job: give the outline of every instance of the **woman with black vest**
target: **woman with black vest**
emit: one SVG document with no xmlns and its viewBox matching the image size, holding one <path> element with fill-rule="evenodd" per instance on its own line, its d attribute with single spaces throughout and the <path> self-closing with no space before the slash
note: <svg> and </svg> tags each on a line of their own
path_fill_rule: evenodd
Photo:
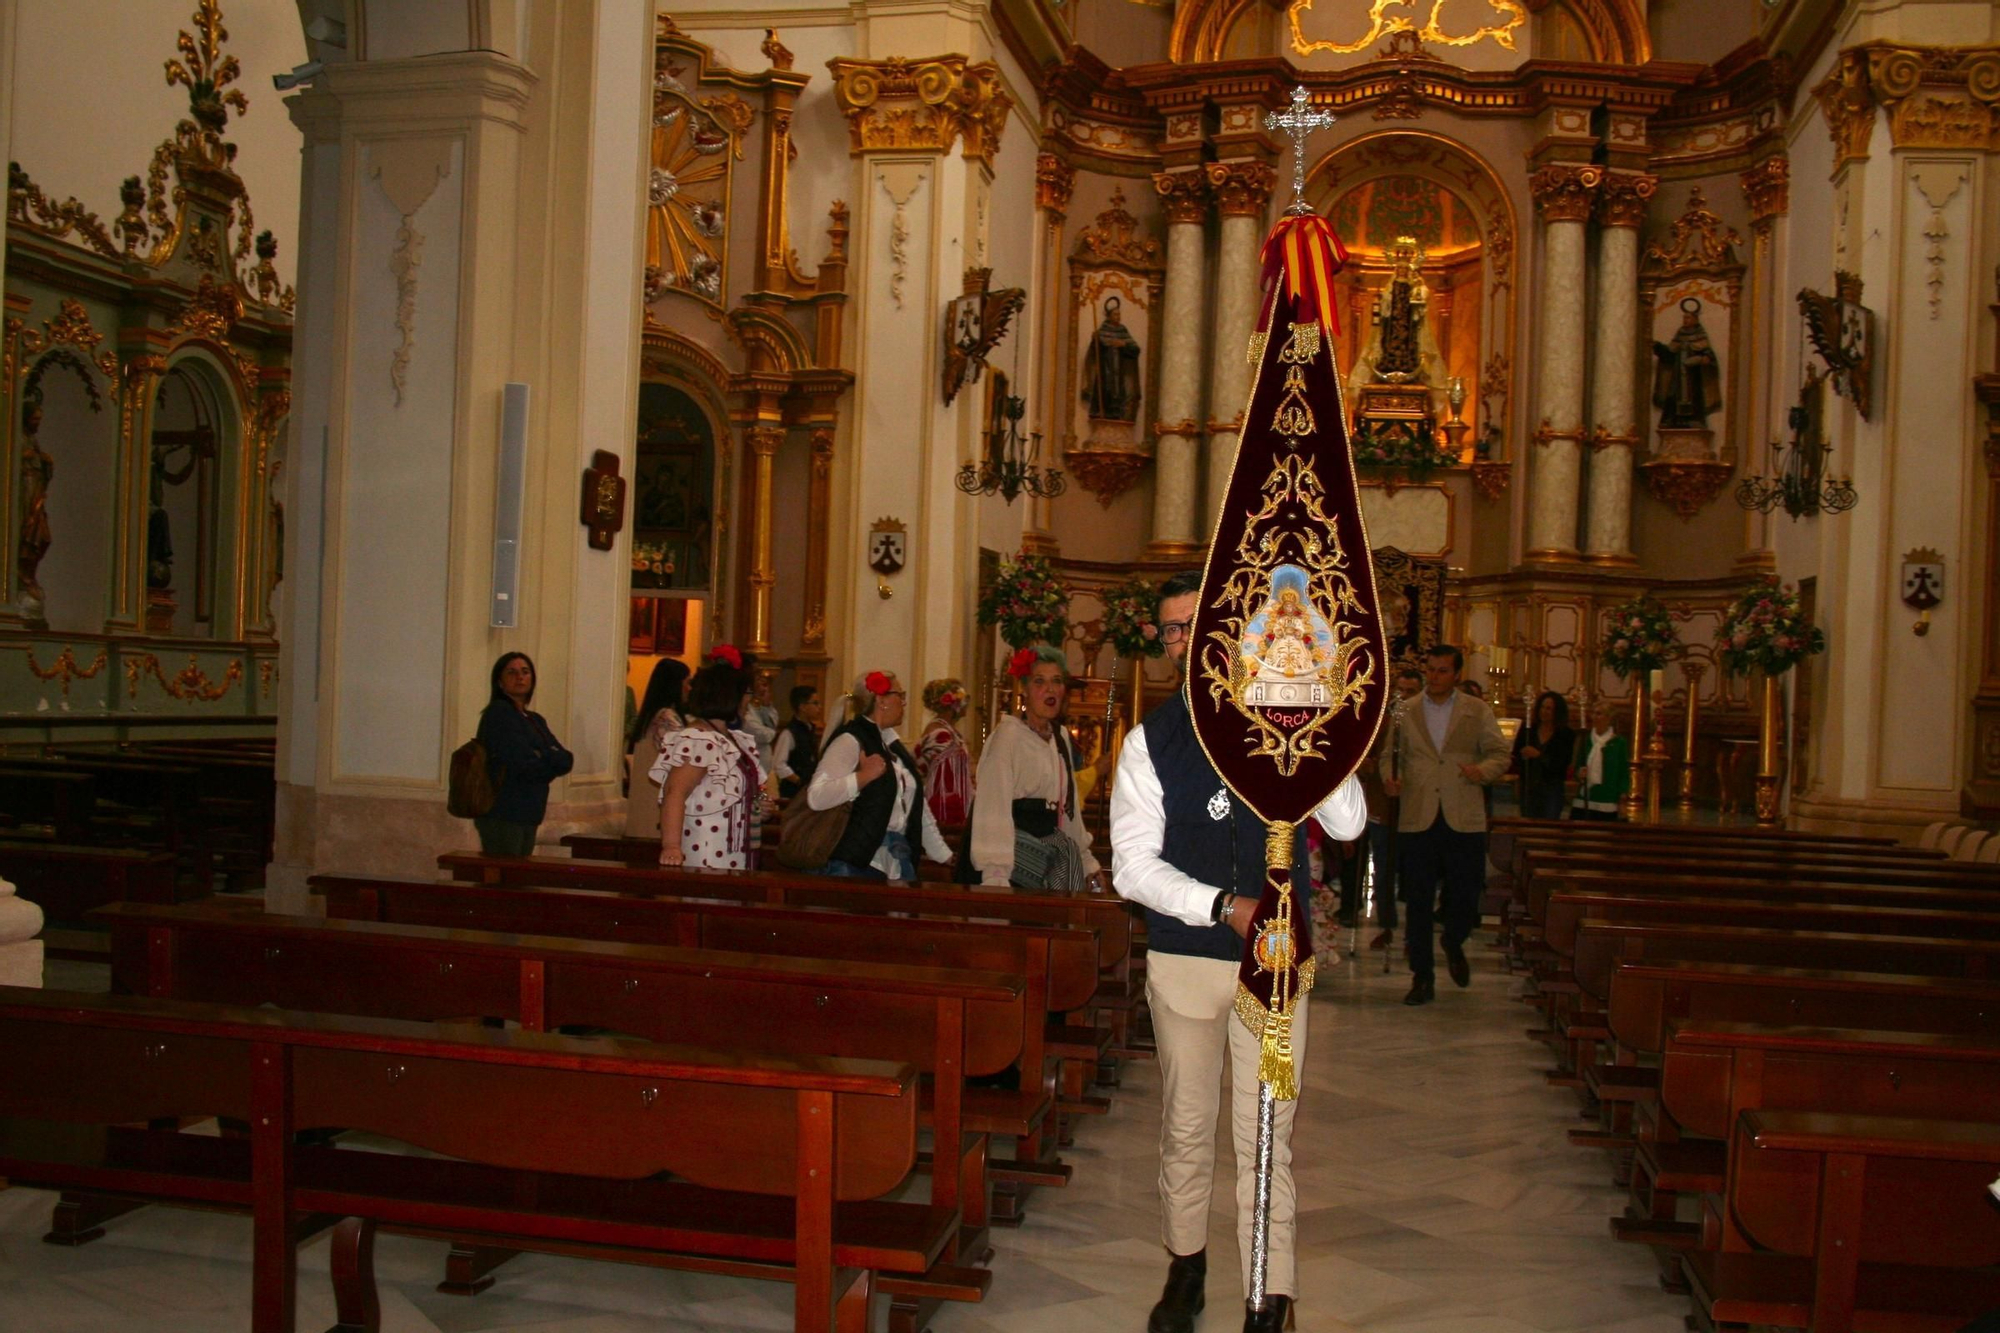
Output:
<svg viewBox="0 0 2000 1333">
<path fill-rule="evenodd" d="M 1170 1269 L 1162 1296 L 1149 1316 L 1148 1333 L 1190 1333 L 1205 1303 L 1206 1247 L 1216 1154 L 1216 1129 L 1225 1061 L 1233 1088 L 1230 1121 L 1237 1166 L 1236 1219 L 1245 1290 L 1250 1286 L 1260 1043 L 1236 1017 L 1238 970 L 1265 876 L 1266 824 L 1232 799 L 1197 741 L 1187 703 L 1184 660 L 1201 584 L 1198 573 L 1171 578 L 1161 589 L 1160 638 L 1184 683 L 1127 737 L 1119 759 L 1110 810 L 1114 890 L 1144 908 L 1148 934 L 1147 987 L 1163 1090 L 1160 1186 Z M 1285 1326 L 1297 1288 L 1295 1255 L 1296 1206 L 1289 1148 L 1296 1101 L 1277 1104 L 1272 1170 L 1266 1307 L 1246 1312 L 1245 1333 L 1274 1333 Z M 1314 814 L 1333 841 L 1352 841 L 1366 828 L 1366 803 L 1357 780 L 1350 777 Z M 1298 831 L 1292 882 L 1300 903 L 1311 901 L 1304 831 Z M 1296 1060 L 1304 1067 L 1310 1005 L 1299 1005 L 1291 1031 Z"/>
<path fill-rule="evenodd" d="M 843 804 L 851 804 L 847 825 L 822 874 L 913 883 L 916 879 L 915 850 L 940 864 L 950 859 L 949 851 L 925 802 L 915 761 L 895 730 L 905 715 L 907 693 L 893 673 L 869 672 L 855 683 L 851 701 L 856 716 L 836 731 L 821 755 L 805 794 L 812 810 L 827 810 Z"/>
</svg>

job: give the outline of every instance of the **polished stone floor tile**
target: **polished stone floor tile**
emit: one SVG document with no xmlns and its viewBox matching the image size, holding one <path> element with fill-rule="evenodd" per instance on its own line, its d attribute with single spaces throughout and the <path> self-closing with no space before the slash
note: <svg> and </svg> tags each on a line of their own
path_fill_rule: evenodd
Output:
<svg viewBox="0 0 2000 1333">
<path fill-rule="evenodd" d="M 1605 1220 L 1623 1204 L 1602 1156 L 1568 1146 L 1563 1132 L 1576 1122 L 1573 1095 L 1543 1084 L 1544 1052 L 1521 1035 L 1529 1017 L 1489 950 L 1476 949 L 1473 987 L 1441 989 L 1434 1005 L 1412 1010 L 1399 1003 L 1408 979 L 1371 954 L 1322 970 L 1294 1151 L 1300 1195 L 1300 1329 L 1313 1333 L 1680 1333 L 1686 1300 L 1660 1293 L 1649 1253 L 1613 1242 Z M 1165 1271 L 1157 1208 L 1158 1071 L 1146 1062 L 1128 1068 L 1110 1116 L 1085 1120 L 1067 1157 L 1076 1169 L 1071 1189 L 1034 1195 L 1024 1227 L 995 1230 L 994 1289 L 985 1305 L 942 1310 L 933 1333 L 1116 1333 L 1141 1329 Z M 198 1333 L 247 1327 L 249 1226 L 244 1218 L 152 1208 L 110 1222 L 104 1240 L 72 1251 L 40 1244 L 54 1196 L 18 1188 L 0 1193 L 0 1328 L 52 1333 Z M 548 1333 L 616 1333 L 664 1327 L 696 1333 L 759 1333 L 790 1328 L 789 1286 L 525 1254 L 497 1270 L 495 1287 L 475 1299 L 439 1295 L 443 1244 L 390 1236 L 378 1241 L 377 1265 L 389 1333 L 482 1333 L 513 1328 Z M 1202 1333 L 1225 1333 L 1240 1326 L 1242 1293 L 1234 1235 L 1233 1158 L 1224 1140 L 1211 1222 L 1209 1306 Z M 327 1327 L 333 1316 L 323 1237 L 301 1250 L 300 1328 Z M 60 984 L 101 989 L 101 971 L 63 970 Z"/>
</svg>

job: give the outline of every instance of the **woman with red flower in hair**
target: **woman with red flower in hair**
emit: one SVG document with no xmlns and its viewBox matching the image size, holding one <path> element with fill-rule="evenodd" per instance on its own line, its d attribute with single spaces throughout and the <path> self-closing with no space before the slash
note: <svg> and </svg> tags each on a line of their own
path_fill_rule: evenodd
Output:
<svg viewBox="0 0 2000 1333">
<path fill-rule="evenodd" d="M 923 701 L 934 717 L 919 738 L 915 753 L 928 804 L 936 821 L 944 828 L 961 828 L 967 820 L 973 797 L 973 777 L 969 749 L 957 725 L 969 706 L 969 694 L 958 679 L 946 678 L 930 681 L 923 690 Z"/>
<path fill-rule="evenodd" d="M 969 858 L 982 885 L 1077 893 L 1096 885 L 1101 872 L 1083 824 L 1074 750 L 1060 718 L 1067 696 L 1067 666 L 1060 651 L 1044 643 L 1018 650 L 1007 670 L 1020 683 L 1025 703 L 1024 716 L 1002 715 L 985 745 L 978 769 L 978 788 L 984 798 L 973 807 Z"/>
<path fill-rule="evenodd" d="M 804 796 L 812 810 L 827 810 L 846 803 L 851 806 L 847 825 L 822 874 L 913 883 L 917 878 L 916 851 L 941 864 L 951 855 L 925 800 L 917 763 L 896 732 L 906 713 L 907 692 L 893 673 L 873 671 L 856 680 L 851 698 L 855 716 L 833 734 L 821 756 Z"/>
</svg>

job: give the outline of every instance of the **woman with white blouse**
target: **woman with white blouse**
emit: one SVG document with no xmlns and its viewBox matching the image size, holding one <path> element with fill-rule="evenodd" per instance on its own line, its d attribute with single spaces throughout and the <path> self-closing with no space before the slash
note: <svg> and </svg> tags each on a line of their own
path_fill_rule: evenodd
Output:
<svg viewBox="0 0 2000 1333">
<path fill-rule="evenodd" d="M 1024 715 L 1002 715 L 988 739 L 979 762 L 971 827 L 971 859 L 982 885 L 1075 893 L 1098 887 L 1102 874 L 1082 821 L 1074 752 L 1059 719 L 1067 693 L 1067 669 L 1061 653 L 1047 644 L 1019 649 L 1007 669 L 1023 685 Z"/>
<path fill-rule="evenodd" d="M 856 681 L 851 699 L 856 716 L 836 731 L 822 753 L 804 797 L 816 812 L 845 804 L 852 805 L 845 830 L 821 874 L 914 883 L 916 850 L 935 862 L 946 863 L 951 856 L 925 800 L 916 762 L 896 731 L 906 712 L 907 693 L 893 673 L 874 671 Z"/>
</svg>

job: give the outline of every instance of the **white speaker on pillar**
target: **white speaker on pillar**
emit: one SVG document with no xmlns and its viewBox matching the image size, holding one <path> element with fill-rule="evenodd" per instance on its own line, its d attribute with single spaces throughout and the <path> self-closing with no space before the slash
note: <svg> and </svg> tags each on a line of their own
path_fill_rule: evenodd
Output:
<svg viewBox="0 0 2000 1333">
<path fill-rule="evenodd" d="M 527 383 L 509 382 L 504 387 L 502 429 L 496 476 L 491 625 L 496 628 L 513 628 L 519 624 L 520 550 L 524 499 L 526 436 L 530 392 Z"/>
</svg>

